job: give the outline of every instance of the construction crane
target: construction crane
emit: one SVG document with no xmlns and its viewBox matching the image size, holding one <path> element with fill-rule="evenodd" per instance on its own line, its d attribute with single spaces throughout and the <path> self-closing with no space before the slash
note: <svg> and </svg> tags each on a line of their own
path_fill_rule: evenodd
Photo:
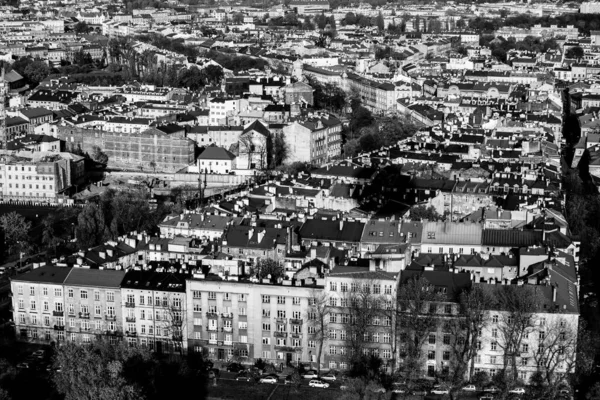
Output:
<svg viewBox="0 0 600 400">
<path fill-rule="evenodd" d="M 3 67 L 0 74 L 0 133 L 1 145 L 4 149 L 8 148 L 7 144 L 9 139 L 6 130 L 6 106 L 8 91 L 7 83 L 5 77 L 5 70 Z"/>
</svg>

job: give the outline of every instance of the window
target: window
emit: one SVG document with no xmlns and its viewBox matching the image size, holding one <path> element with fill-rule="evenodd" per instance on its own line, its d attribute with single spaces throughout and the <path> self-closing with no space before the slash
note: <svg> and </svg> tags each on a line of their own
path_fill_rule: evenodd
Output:
<svg viewBox="0 0 600 400">
<path fill-rule="evenodd" d="M 450 341 L 451 339 L 450 335 L 445 334 L 443 337 L 443 344 L 446 345 L 450 345 Z"/>
<path fill-rule="evenodd" d="M 31 300 L 30 305 L 30 309 L 32 310 L 36 310 L 36 302 L 35 300 Z"/>
<path fill-rule="evenodd" d="M 100 305 L 96 305 L 95 308 L 95 314 L 96 316 L 100 316 L 101 314 L 101 307 Z"/>
<path fill-rule="evenodd" d="M 270 296 L 268 295 L 262 295 L 262 303 L 270 303 Z"/>
<path fill-rule="evenodd" d="M 332 339 L 337 339 L 337 330 L 333 329 L 330 329 L 329 332 L 329 338 Z"/>
<path fill-rule="evenodd" d="M 528 353 L 528 344 L 522 344 L 522 353 Z"/>
<path fill-rule="evenodd" d="M 55 288 L 54 291 L 54 296 L 57 297 L 62 297 L 62 288 Z"/>
<path fill-rule="evenodd" d="M 277 310 L 277 318 L 286 318 L 286 314 L 285 310 Z"/>
<path fill-rule="evenodd" d="M 96 301 L 100 301 L 100 293 L 99 291 L 95 291 L 94 294 L 94 300 Z"/>
<path fill-rule="evenodd" d="M 247 315 L 246 312 L 246 308 L 239 308 L 238 310 L 238 314 L 241 316 L 243 316 Z"/>
<path fill-rule="evenodd" d="M 544 340 L 545 338 L 545 333 L 544 331 L 540 331 L 539 334 L 539 340 Z"/>
<path fill-rule="evenodd" d="M 335 355 L 337 354 L 337 350 L 336 346 L 332 345 L 330 345 L 329 348 L 329 354 L 331 355 Z"/>
<path fill-rule="evenodd" d="M 436 335 L 434 334 L 430 334 L 428 338 L 428 343 L 431 344 L 435 344 L 436 342 Z"/>
<path fill-rule="evenodd" d="M 491 349 L 492 351 L 496 351 L 497 349 L 497 342 L 492 342 L 491 345 Z"/>
<path fill-rule="evenodd" d="M 293 297 L 293 301 L 292 304 L 295 305 L 300 305 L 300 297 Z"/>
<path fill-rule="evenodd" d="M 114 292 L 107 292 L 106 294 L 106 298 L 108 302 L 114 302 Z"/>
<path fill-rule="evenodd" d="M 340 286 L 340 291 L 343 292 L 347 292 L 348 290 L 348 284 L 346 283 L 341 283 Z"/>
<path fill-rule="evenodd" d="M 43 310 L 44 312 L 48 312 L 49 310 L 49 303 L 48 301 L 44 301 L 43 304 Z"/>
<path fill-rule="evenodd" d="M 330 291 L 335 292 L 337 291 L 337 282 L 330 282 Z"/>
<path fill-rule="evenodd" d="M 88 294 L 86 290 L 81 290 L 80 293 L 80 298 L 82 299 L 86 299 L 88 298 Z"/>
<path fill-rule="evenodd" d="M 527 366 L 528 362 L 528 358 L 521 358 L 521 366 Z"/>
<path fill-rule="evenodd" d="M 490 364 L 496 364 L 496 356 L 490 356 Z"/>
<path fill-rule="evenodd" d="M 445 314 L 452 314 L 452 305 L 445 305 L 444 308 Z"/>
<path fill-rule="evenodd" d="M 47 287 L 43 287 L 42 290 L 43 296 L 48 296 L 48 289 Z"/>
<path fill-rule="evenodd" d="M 430 350 L 429 352 L 428 350 L 428 360 L 435 360 L 435 351 Z"/>
<path fill-rule="evenodd" d="M 32 286 L 30 288 L 30 294 L 31 296 L 35 296 L 35 288 L 36 287 Z"/>
<path fill-rule="evenodd" d="M 373 293 L 376 294 L 380 294 L 381 292 L 381 285 L 379 284 L 374 284 L 373 287 Z"/>
<path fill-rule="evenodd" d="M 497 338 L 498 336 L 498 330 L 497 328 L 493 328 L 491 331 L 491 334 L 493 338 Z"/>
<path fill-rule="evenodd" d="M 384 288 L 384 294 L 389 295 L 393 294 L 392 293 L 392 286 L 390 285 L 385 285 Z"/>
<path fill-rule="evenodd" d="M 448 351 L 444 351 L 443 354 L 443 360 L 445 361 L 449 361 L 450 359 L 450 352 Z"/>
<path fill-rule="evenodd" d="M 265 317 L 270 317 L 270 310 L 268 309 L 262 309 L 262 316 Z"/>
<path fill-rule="evenodd" d="M 263 337 L 262 340 L 262 344 L 264 344 L 269 345 L 270 343 L 270 337 Z"/>
<path fill-rule="evenodd" d="M 208 297 L 209 300 L 216 300 L 216 292 L 209 292 Z"/>
<path fill-rule="evenodd" d="M 492 322 L 494 323 L 498 323 L 498 315 L 493 315 L 492 318 Z"/>
<path fill-rule="evenodd" d="M 277 304 L 285 304 L 285 297 L 283 296 L 277 296 Z"/>
<path fill-rule="evenodd" d="M 337 315 L 335 313 L 331 313 L 330 316 L 330 323 L 336 323 L 337 321 Z"/>
<path fill-rule="evenodd" d="M 329 300 L 329 306 L 332 307 L 337 307 L 337 298 L 333 297 L 330 297 Z"/>
<path fill-rule="evenodd" d="M 268 323 L 263 323 L 262 325 L 262 329 L 265 331 L 270 331 L 271 329 L 271 325 Z"/>
<path fill-rule="evenodd" d="M 309 340 L 308 343 L 308 347 L 311 348 L 316 348 L 316 342 L 312 340 Z"/>
<path fill-rule="evenodd" d="M 73 298 L 74 296 L 74 290 L 72 289 L 68 289 L 68 296 L 69 298 Z"/>
</svg>

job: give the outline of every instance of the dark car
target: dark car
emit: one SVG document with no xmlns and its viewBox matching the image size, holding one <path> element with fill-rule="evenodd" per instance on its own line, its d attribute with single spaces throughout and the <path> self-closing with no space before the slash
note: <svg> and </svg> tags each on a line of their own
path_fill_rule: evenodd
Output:
<svg viewBox="0 0 600 400">
<path fill-rule="evenodd" d="M 253 376 L 249 371 L 243 370 L 241 371 L 239 371 L 235 379 L 238 381 L 246 381 L 250 382 L 253 378 Z"/>
<path fill-rule="evenodd" d="M 236 373 L 245 370 L 245 368 L 242 364 L 238 363 L 232 363 L 226 366 L 228 367 L 226 368 L 227 372 L 234 372 Z"/>
<path fill-rule="evenodd" d="M 416 388 L 411 391 L 412 396 L 413 395 L 418 396 L 423 396 L 427 395 L 428 392 L 429 391 L 424 388 Z"/>
</svg>

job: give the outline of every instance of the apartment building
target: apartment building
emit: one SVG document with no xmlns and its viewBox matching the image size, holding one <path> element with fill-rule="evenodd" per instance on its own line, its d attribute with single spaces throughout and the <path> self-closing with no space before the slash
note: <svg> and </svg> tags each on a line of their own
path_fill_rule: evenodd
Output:
<svg viewBox="0 0 600 400">
<path fill-rule="evenodd" d="M 124 275 L 121 286 L 123 327 L 127 343 L 141 345 L 159 353 L 183 353 L 187 350 L 186 289 L 186 278 L 188 274 L 182 271 L 178 272 L 173 269 L 166 271 L 161 269 L 149 270 L 131 269 Z"/>
<path fill-rule="evenodd" d="M 233 218 L 229 217 L 216 215 L 187 213 L 189 214 L 182 214 L 177 217 L 173 218 L 166 217 L 165 220 L 158 225 L 161 234 L 171 238 L 175 236 L 180 235 L 185 237 L 204 238 L 211 240 L 221 237 L 227 226 Z"/>
<path fill-rule="evenodd" d="M 37 341 L 45 343 L 65 341 L 65 311 L 64 282 L 72 269 L 43 266 L 28 273 L 12 277 L 11 283 L 13 318 L 18 339 L 26 341 Z"/>
<path fill-rule="evenodd" d="M 125 274 L 123 270 L 108 270 L 77 268 L 71 268 L 63 283 L 63 290 L 65 297 L 65 333 L 68 340 L 83 343 L 89 343 L 99 335 L 104 335 L 112 342 L 116 342 L 122 336 L 123 326 L 121 303 L 121 291 L 120 286 Z"/>
<path fill-rule="evenodd" d="M 324 291 L 328 305 L 327 325 L 328 335 L 324 342 L 323 355 L 323 364 L 326 368 L 335 369 L 346 369 L 350 366 L 348 362 L 352 351 L 362 351 L 364 355 L 375 355 L 381 357 L 386 368 L 392 368 L 392 359 L 397 358 L 395 342 L 398 339 L 394 328 L 395 324 L 396 297 L 399 274 L 374 270 L 376 269 L 353 266 L 338 266 L 327 276 Z M 309 316 L 309 322 L 317 316 Z"/>
<path fill-rule="evenodd" d="M 331 115 L 325 114 L 301 120 L 295 121 L 289 125 L 283 128 L 283 132 L 285 140 L 289 147 L 289 154 L 286 162 L 290 163 L 295 162 L 307 162 L 319 165 L 323 164 L 335 157 L 340 157 L 342 150 L 342 142 L 341 138 L 342 124 L 339 120 Z"/>
<path fill-rule="evenodd" d="M 319 280 L 285 280 L 278 284 L 230 281 L 208 278 L 200 274 L 187 281 L 187 297 L 189 349 L 217 360 L 235 360 L 249 362 L 261 358 L 267 362 L 286 365 L 313 361 L 316 354 L 315 345 L 306 322 L 309 299 L 322 290 L 324 284 Z"/>
<path fill-rule="evenodd" d="M 84 158 L 70 153 L 40 152 L 27 155 L 12 156 L 8 155 L 0 158 L 0 197 L 7 200 L 19 200 L 39 202 L 54 202 L 63 197 L 64 192 L 82 180 L 85 174 L 84 163 Z"/>
</svg>

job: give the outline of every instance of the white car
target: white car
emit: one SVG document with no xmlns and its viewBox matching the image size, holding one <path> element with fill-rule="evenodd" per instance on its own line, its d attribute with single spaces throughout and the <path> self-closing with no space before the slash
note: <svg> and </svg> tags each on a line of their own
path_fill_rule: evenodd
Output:
<svg viewBox="0 0 600 400">
<path fill-rule="evenodd" d="M 440 395 L 449 394 L 449 390 L 445 388 L 441 387 L 434 387 L 431 391 L 432 394 Z"/>
<path fill-rule="evenodd" d="M 516 388 L 508 391 L 510 392 L 508 393 L 514 394 L 518 394 L 520 395 L 525 394 L 525 389 L 523 388 Z"/>
<path fill-rule="evenodd" d="M 275 384 L 277 383 L 277 379 L 276 378 L 272 376 L 268 376 L 268 377 L 261 378 L 259 381 L 259 383 Z"/>
<path fill-rule="evenodd" d="M 309 387 L 328 388 L 329 386 L 329 384 L 320 380 L 316 379 L 314 379 L 309 382 Z"/>
<path fill-rule="evenodd" d="M 306 372 L 301 376 L 305 379 L 313 379 L 318 378 L 318 376 L 317 371 L 314 370 L 310 370 Z"/>
<path fill-rule="evenodd" d="M 24 362 L 17 364 L 17 368 L 22 369 L 27 369 L 29 368 L 29 364 Z"/>
<path fill-rule="evenodd" d="M 324 381 L 332 382 L 336 381 L 336 377 L 333 373 L 329 373 L 319 378 Z"/>
<path fill-rule="evenodd" d="M 477 390 L 475 385 L 467 385 L 461 389 L 462 391 L 471 392 L 475 392 Z"/>
<path fill-rule="evenodd" d="M 408 389 L 405 384 L 401 383 L 394 383 L 392 386 L 392 393 L 401 394 L 403 394 L 408 393 Z"/>
</svg>

